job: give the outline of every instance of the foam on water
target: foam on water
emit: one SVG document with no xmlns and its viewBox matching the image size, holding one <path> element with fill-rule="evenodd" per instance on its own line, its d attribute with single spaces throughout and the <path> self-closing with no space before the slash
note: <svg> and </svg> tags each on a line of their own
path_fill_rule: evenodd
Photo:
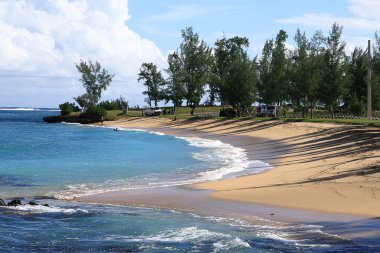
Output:
<svg viewBox="0 0 380 253">
<path fill-rule="evenodd" d="M 205 139 L 196 137 L 177 137 L 186 141 L 191 145 L 197 147 L 203 148 L 206 150 L 199 153 L 194 153 L 193 157 L 198 160 L 212 164 L 221 164 L 221 167 L 211 170 L 204 171 L 199 173 L 198 181 L 209 181 L 221 179 L 231 175 L 238 176 L 262 172 L 263 171 L 272 168 L 269 164 L 256 160 L 249 160 L 248 156 L 245 150 L 241 148 L 235 147 L 233 145 L 216 140 Z"/>
<path fill-rule="evenodd" d="M 167 178 L 164 180 L 156 175 L 146 175 L 141 177 L 107 180 L 101 183 L 88 183 L 68 185 L 63 189 L 51 195 L 59 199 L 69 199 L 113 191 L 164 187 L 184 185 L 216 180 L 261 172 L 272 167 L 268 164 L 257 160 L 249 160 L 248 156 L 245 150 L 219 140 L 213 140 L 195 137 L 173 137 L 187 142 L 191 146 L 200 148 L 200 152 L 192 152 L 193 159 L 200 161 L 203 165 L 201 171 L 194 171 L 194 173 L 183 176 Z M 149 131 L 141 129 L 117 127 L 118 131 L 139 132 L 162 136 L 166 136 L 163 132 Z M 115 127 L 101 126 L 92 125 L 87 127 L 97 127 L 111 129 L 115 129 Z"/>
<path fill-rule="evenodd" d="M 10 206 L 2 207 L 2 208 L 14 211 L 16 211 L 24 213 L 62 213 L 68 214 L 79 213 L 88 213 L 88 211 L 83 209 L 77 208 L 66 208 L 51 206 L 36 205 L 32 205 L 26 204 L 27 205 L 14 206 Z"/>
<path fill-rule="evenodd" d="M 38 111 L 41 109 L 31 108 L 0 108 L 0 110 L 5 111 Z"/>
<path fill-rule="evenodd" d="M 3 136 L 0 155 L 2 163 L 0 167 L 0 174 L 9 183 L 0 185 L 2 198 L 21 197 L 39 202 L 42 198 L 34 196 L 50 196 L 57 194 L 64 198 L 107 191 L 142 187 L 158 187 L 199 182 L 253 173 L 270 168 L 268 164 L 249 160 L 246 150 L 219 141 L 197 138 L 184 138 L 180 139 L 161 133 L 130 129 L 118 129 L 123 132 L 117 132 L 99 127 L 87 130 L 84 126 L 57 125 L 43 124 L 41 118 L 47 113 L 42 111 L 30 112 L 7 112 L 1 111 Z M 43 198 L 50 206 L 25 205 L 14 207 L 0 207 L 0 247 L 2 252 L 112 252 L 261 252 L 374 252 L 372 248 L 359 245 L 352 241 L 325 233 L 320 226 L 293 224 L 285 224 L 256 217 L 246 220 L 218 217 L 206 217 L 173 211 L 115 206 L 90 205 Z M 143 152 L 157 150 L 157 155 L 148 162 Z"/>
<path fill-rule="evenodd" d="M 219 241 L 215 243 L 213 243 L 213 247 L 215 248 L 213 252 L 226 251 L 228 251 L 232 249 L 243 248 L 251 248 L 250 244 L 236 237 L 236 238 L 227 241 L 225 240 Z"/>
<path fill-rule="evenodd" d="M 113 241 L 111 240 L 119 239 L 130 242 L 160 243 L 201 243 L 207 241 L 217 241 L 211 245 L 214 247 L 213 253 L 214 252 L 224 251 L 233 249 L 235 250 L 241 248 L 251 248 L 250 244 L 237 237 L 231 236 L 233 235 L 223 233 L 211 231 L 207 229 L 203 229 L 193 226 L 176 229 L 172 229 L 156 234 L 139 237 L 129 237 L 119 238 L 116 236 L 108 236 L 104 239 Z"/>
</svg>

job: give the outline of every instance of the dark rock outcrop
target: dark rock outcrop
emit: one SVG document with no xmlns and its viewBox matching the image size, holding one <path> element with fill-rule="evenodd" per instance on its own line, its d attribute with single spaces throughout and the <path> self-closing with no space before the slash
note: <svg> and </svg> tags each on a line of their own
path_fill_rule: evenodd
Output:
<svg viewBox="0 0 380 253">
<path fill-rule="evenodd" d="M 2 199 L 0 199 L 0 206 L 6 206 L 6 204 L 4 200 Z"/>
<path fill-rule="evenodd" d="M 35 202 L 32 201 L 28 202 L 29 205 L 34 206 L 39 205 Z"/>
<path fill-rule="evenodd" d="M 13 201 L 8 202 L 7 206 L 17 206 L 22 205 L 21 200 L 16 198 L 16 199 L 11 200 Z"/>
<path fill-rule="evenodd" d="M 43 118 L 43 121 L 47 123 L 59 123 L 64 122 L 75 123 L 79 123 L 80 119 L 79 116 L 65 115 L 59 115 L 55 116 L 48 116 Z"/>
<path fill-rule="evenodd" d="M 97 118 L 87 117 L 84 115 L 78 115 L 80 116 L 74 115 L 58 115 L 56 116 L 47 116 L 43 118 L 43 121 L 47 123 L 59 123 L 64 122 L 71 123 L 90 124 L 100 122 L 101 120 Z"/>
</svg>

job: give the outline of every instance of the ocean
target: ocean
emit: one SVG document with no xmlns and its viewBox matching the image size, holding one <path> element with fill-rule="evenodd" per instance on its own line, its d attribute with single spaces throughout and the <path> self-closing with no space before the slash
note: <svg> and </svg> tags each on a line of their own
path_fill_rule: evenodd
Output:
<svg viewBox="0 0 380 253">
<path fill-rule="evenodd" d="M 373 247 L 338 236 L 324 232 L 323 226 L 311 224 L 292 224 L 282 223 L 258 217 L 249 222 L 242 219 L 202 215 L 171 210 L 104 205 L 93 205 L 74 202 L 72 198 L 110 191 L 132 189 L 155 188 L 182 185 L 248 174 L 270 169 L 270 165 L 262 162 L 250 160 L 244 150 L 216 140 L 177 137 L 161 133 L 134 129 L 120 129 L 116 132 L 112 128 L 85 126 L 74 124 L 46 124 L 41 121 L 44 116 L 55 115 L 60 112 L 51 109 L 3 108 L 0 112 L 0 198 L 9 201 L 16 197 L 21 198 L 24 203 L 35 202 L 41 205 L 25 205 L 14 207 L 0 207 L 0 252 L 375 252 Z"/>
</svg>

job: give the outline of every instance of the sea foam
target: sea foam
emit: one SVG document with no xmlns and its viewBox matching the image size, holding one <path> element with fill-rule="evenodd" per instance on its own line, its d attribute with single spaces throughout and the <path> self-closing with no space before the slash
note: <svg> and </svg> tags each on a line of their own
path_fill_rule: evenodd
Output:
<svg viewBox="0 0 380 253">
<path fill-rule="evenodd" d="M 272 167 L 268 164 L 258 160 L 250 160 L 246 150 L 218 140 L 214 140 L 196 137 L 173 137 L 187 142 L 191 146 L 200 148 L 200 150 L 192 153 L 192 157 L 196 160 L 202 162 L 202 171 L 195 171 L 194 173 L 182 178 L 172 178 L 163 180 L 156 178 L 149 178 L 149 174 L 145 177 L 137 178 L 115 179 L 96 184 L 88 183 L 73 185 L 68 185 L 63 189 L 58 192 L 53 193 L 54 197 L 61 199 L 69 199 L 108 192 L 123 190 L 153 188 L 175 186 L 218 180 L 225 178 L 231 178 L 250 174 L 259 173 Z M 149 131 L 141 129 L 117 127 L 118 131 L 139 132 L 163 136 L 165 133 L 154 131 Z M 104 126 L 105 128 L 114 129 L 115 127 Z M 103 127 L 103 126 L 93 126 L 96 127 Z"/>
<path fill-rule="evenodd" d="M 233 177 L 257 173 L 264 171 L 264 170 L 272 168 L 269 164 L 258 160 L 250 160 L 247 153 L 244 149 L 236 147 L 230 144 L 222 142 L 219 140 L 213 140 L 195 137 L 177 137 L 186 141 L 193 146 L 205 149 L 206 150 L 193 154 L 193 157 L 198 160 L 212 164 L 220 164 L 220 168 L 199 172 L 198 182 L 217 180 L 227 177 Z"/>
<path fill-rule="evenodd" d="M 12 206 L 2 207 L 7 209 L 24 213 L 63 213 L 67 214 L 80 213 L 78 212 L 84 213 L 88 213 L 88 211 L 83 209 L 77 208 L 65 208 L 52 206 L 34 205 L 21 205 L 19 206 Z"/>
</svg>

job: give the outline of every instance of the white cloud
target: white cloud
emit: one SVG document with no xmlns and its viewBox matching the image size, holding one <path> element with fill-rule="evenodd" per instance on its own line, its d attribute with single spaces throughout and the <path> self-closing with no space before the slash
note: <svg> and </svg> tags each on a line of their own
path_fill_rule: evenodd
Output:
<svg viewBox="0 0 380 253">
<path fill-rule="evenodd" d="M 316 27 L 320 29 L 321 28 L 326 28 L 331 27 L 332 24 L 336 22 L 342 25 L 347 29 L 362 30 L 369 30 L 374 31 L 380 28 L 380 23 L 380 1 L 376 0 L 349 0 L 348 3 L 348 8 L 352 15 L 347 17 L 339 16 L 335 16 L 331 14 L 327 13 L 307 13 L 303 15 L 289 18 L 285 19 L 278 20 L 278 23 L 283 24 L 294 24 L 302 26 Z"/>
<path fill-rule="evenodd" d="M 165 13 L 151 16 L 150 19 L 152 21 L 177 21 L 200 16 L 207 15 L 211 13 L 215 13 L 232 11 L 242 9 L 239 7 L 234 6 L 210 5 L 204 4 L 200 5 L 192 4 L 183 4 L 181 5 L 177 5 L 171 6 L 169 11 Z"/>
<path fill-rule="evenodd" d="M 80 59 L 89 60 L 97 60 L 109 71 L 116 74 L 115 80 L 136 79 L 141 63 L 146 62 L 154 62 L 161 67 L 165 66 L 165 58 L 154 43 L 141 37 L 126 25 L 129 18 L 127 0 L 49 0 L 45 1 L 37 0 L 33 1 L 21 0 L 2 0 L 0 4 L 0 75 L 15 76 L 20 81 L 23 76 L 69 78 L 79 79 L 74 63 L 78 63 Z M 46 90 L 53 91 L 56 83 L 41 81 L 42 85 L 38 86 L 41 95 Z M 2 90 L 12 90 L 16 88 L 9 79 L 1 78 L 0 83 Z M 68 86 L 81 84 L 73 82 L 66 82 Z M 33 81 L 38 83 L 38 79 Z"/>
<path fill-rule="evenodd" d="M 379 18 L 380 8 L 380 1 L 376 0 L 351 0 L 349 1 L 350 5 L 349 8 L 350 10 L 355 16 L 360 17 L 366 19 L 373 19 L 379 21 L 380 17 Z"/>
</svg>

